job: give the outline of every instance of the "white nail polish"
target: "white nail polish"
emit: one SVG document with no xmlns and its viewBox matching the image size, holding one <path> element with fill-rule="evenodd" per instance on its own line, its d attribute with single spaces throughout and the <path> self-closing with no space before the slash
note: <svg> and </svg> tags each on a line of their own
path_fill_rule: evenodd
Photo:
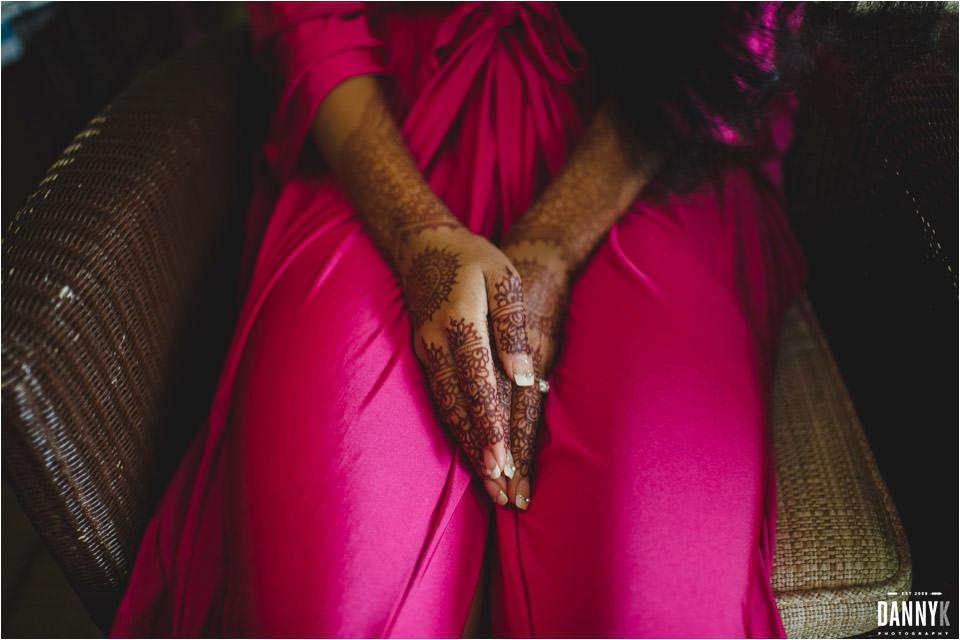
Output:
<svg viewBox="0 0 960 640">
<path fill-rule="evenodd" d="M 499 479 L 501 475 L 501 471 L 498 465 L 494 464 L 489 470 L 490 478 L 494 480 Z"/>
<path fill-rule="evenodd" d="M 515 501 L 517 507 L 521 509 L 525 509 L 529 506 L 530 500 L 521 494 L 517 492 Z"/>
<path fill-rule="evenodd" d="M 515 373 L 514 378 L 516 385 L 520 387 L 529 387 L 534 385 L 534 377 L 533 373 Z"/>
<path fill-rule="evenodd" d="M 504 467 L 503 472 L 506 477 L 511 479 L 514 477 L 516 469 L 511 463 L 507 462 Z"/>
<path fill-rule="evenodd" d="M 505 505 L 508 501 L 508 497 L 507 496 L 503 491 L 504 490 L 500 490 L 499 493 L 497 500 L 497 503 L 501 505 Z"/>
</svg>

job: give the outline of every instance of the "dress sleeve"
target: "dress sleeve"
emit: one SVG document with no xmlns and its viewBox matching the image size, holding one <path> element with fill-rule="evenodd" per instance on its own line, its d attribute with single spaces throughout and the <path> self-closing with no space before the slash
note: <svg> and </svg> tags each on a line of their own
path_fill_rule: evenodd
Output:
<svg viewBox="0 0 960 640">
<path fill-rule="evenodd" d="M 248 8 L 255 57 L 274 79 L 277 95 L 264 148 L 267 163 L 274 178 L 281 182 L 288 178 L 295 164 L 316 109 L 324 98 L 337 84 L 352 76 L 386 72 L 384 45 L 370 33 L 363 2 L 250 2 Z"/>
</svg>

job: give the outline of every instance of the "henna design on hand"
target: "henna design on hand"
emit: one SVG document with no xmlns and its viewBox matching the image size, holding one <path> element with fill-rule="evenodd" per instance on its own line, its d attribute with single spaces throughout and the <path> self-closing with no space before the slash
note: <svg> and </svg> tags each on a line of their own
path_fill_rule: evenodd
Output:
<svg viewBox="0 0 960 640">
<path fill-rule="evenodd" d="M 510 424 L 510 416 L 513 385 L 498 361 L 494 365 L 497 387 L 497 392 L 502 421 L 505 426 Z M 507 449 L 510 450 L 510 430 L 506 429 L 504 442 Z M 495 344 L 493 334 L 492 327 L 488 326 L 489 332 L 488 337 L 491 345 Z"/>
<path fill-rule="evenodd" d="M 510 444 L 514 459 L 515 465 L 521 476 L 530 477 L 534 460 L 534 451 L 540 416 L 542 399 L 538 387 L 519 387 L 513 390 L 511 410 L 514 417 L 510 431 L 511 440 Z M 542 364 L 539 351 L 534 353 L 534 370 L 538 373 L 542 372 Z"/>
<path fill-rule="evenodd" d="M 442 228 L 455 229 L 461 226 L 457 220 L 451 219 L 450 214 L 445 211 L 438 215 L 435 202 L 426 202 L 421 199 L 400 204 L 397 231 L 402 241 L 407 241 L 412 236 L 426 230 L 433 230 Z"/>
<path fill-rule="evenodd" d="M 519 274 L 523 285 L 523 302 L 525 309 L 527 334 L 533 348 L 531 353 L 535 373 L 540 376 L 546 376 L 546 368 L 553 359 L 553 355 L 565 315 L 567 294 L 565 275 L 562 266 L 546 257 L 528 253 L 526 257 L 512 257 L 513 263 Z M 511 405 L 510 443 L 515 465 L 520 475 L 529 478 L 533 470 L 535 449 L 543 399 L 537 387 L 517 388 L 512 389 Z M 548 251 L 548 255 L 557 253 Z"/>
<path fill-rule="evenodd" d="M 457 402 L 461 395 L 456 367 L 454 363 L 441 346 L 420 339 L 426 353 L 426 365 L 431 392 L 441 420 L 456 439 L 477 473 L 482 476 L 485 472 L 482 453 L 483 444 L 480 432 L 474 428 L 469 416 L 462 402 Z"/>
<path fill-rule="evenodd" d="M 503 423 L 500 419 L 500 402 L 497 390 L 488 378 L 488 374 L 492 361 L 491 353 L 483 337 L 474 324 L 464 319 L 456 320 L 452 318 L 446 332 L 449 344 L 451 348 L 461 384 L 461 388 L 467 399 L 468 409 L 474 426 L 481 431 L 487 445 L 496 444 L 505 438 Z"/>
<path fill-rule="evenodd" d="M 560 332 L 566 304 L 566 292 L 557 275 L 548 266 L 533 258 L 514 259 L 514 264 L 526 288 L 524 302 L 526 309 L 526 319 L 528 327 L 554 339 Z"/>
<path fill-rule="evenodd" d="M 513 386 L 510 381 L 500 367 L 495 367 L 497 383 L 497 393 L 503 424 L 507 425 L 510 424 L 510 419 L 512 390 Z M 510 448 L 510 434 L 508 429 L 505 438 L 505 444 L 508 449 Z"/>
<path fill-rule="evenodd" d="M 530 349 L 525 330 L 525 320 L 522 283 L 520 277 L 513 273 L 508 272 L 499 282 L 495 283 L 494 303 L 490 311 L 494 335 L 500 339 L 495 344 L 503 351 L 510 354 L 529 354 Z"/>
<path fill-rule="evenodd" d="M 430 320 L 443 303 L 447 301 L 454 286 L 457 282 L 456 278 L 460 265 L 457 254 L 442 248 L 436 249 L 428 246 L 415 256 L 405 279 L 406 296 L 411 321 L 415 330 Z"/>
</svg>

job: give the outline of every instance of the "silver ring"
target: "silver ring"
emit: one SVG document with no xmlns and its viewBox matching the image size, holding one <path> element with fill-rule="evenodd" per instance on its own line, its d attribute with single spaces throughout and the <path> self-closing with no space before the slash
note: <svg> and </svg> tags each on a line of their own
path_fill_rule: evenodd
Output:
<svg viewBox="0 0 960 640">
<path fill-rule="evenodd" d="M 546 394 L 550 389 L 550 385 L 546 379 L 538 378 L 537 381 L 538 387 L 540 392 Z"/>
</svg>

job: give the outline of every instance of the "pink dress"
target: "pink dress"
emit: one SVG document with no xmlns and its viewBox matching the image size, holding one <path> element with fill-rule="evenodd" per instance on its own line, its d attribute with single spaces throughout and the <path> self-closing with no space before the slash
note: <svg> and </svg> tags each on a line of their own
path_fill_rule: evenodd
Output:
<svg viewBox="0 0 960 640">
<path fill-rule="evenodd" d="M 781 317 L 803 284 L 803 261 L 784 218 L 778 161 L 790 137 L 790 107 L 784 102 L 770 119 L 763 163 L 725 172 L 720 186 L 680 196 L 648 190 L 615 225 L 573 287 L 561 355 L 550 377 L 530 509 L 494 508 L 435 415 L 414 351 L 400 288 L 331 175 L 301 153 L 312 114 L 327 92 L 347 76 L 384 73 L 386 94 L 410 149 L 433 189 L 472 231 L 495 239 L 520 216 L 563 162 L 590 114 L 579 92 L 586 56 L 552 5 L 431 5 L 414 16 L 411 8 L 338 3 L 250 6 L 255 45 L 278 79 L 279 99 L 264 151 L 271 174 L 260 183 L 249 223 L 249 288 L 211 411 L 147 529 L 111 635 L 460 636 L 482 566 L 485 541 L 495 527 L 491 590 L 494 633 L 512 636 L 784 636 L 769 581 L 774 542 L 774 476 L 767 418 L 771 371 Z"/>
</svg>

